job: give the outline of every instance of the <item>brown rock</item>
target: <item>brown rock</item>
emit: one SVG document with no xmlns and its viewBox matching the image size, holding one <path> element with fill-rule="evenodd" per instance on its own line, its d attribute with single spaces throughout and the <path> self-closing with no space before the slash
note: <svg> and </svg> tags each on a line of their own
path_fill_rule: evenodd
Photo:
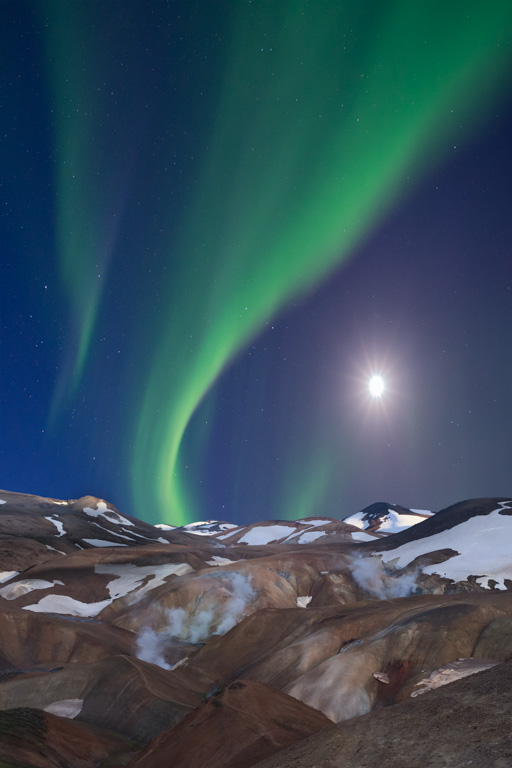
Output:
<svg viewBox="0 0 512 768">
<path fill-rule="evenodd" d="M 330 725 L 330 721 L 320 713 L 282 693 L 262 684 L 248 681 L 235 681 L 225 688 L 217 691 L 204 703 L 175 727 L 157 736 L 139 756 L 130 764 L 130 768 L 199 768 L 246 768 L 261 759 Z"/>
<path fill-rule="evenodd" d="M 257 764 L 257 768 L 378 768 L 438 768 L 442 766 L 454 768 L 509 768 L 512 764 L 512 663 L 506 663 L 417 697 L 327 729 Z"/>
<path fill-rule="evenodd" d="M 205 692 L 204 688 L 183 685 L 179 670 L 171 673 L 139 660 L 121 656 L 117 656 L 88 664 L 70 664 L 45 673 L 33 672 L 6 680 L 0 686 L 0 709 L 9 709 L 22 706 L 42 709 L 57 702 L 70 699 L 83 701 L 83 706 L 78 718 L 81 722 L 110 729 L 127 737 L 145 743 L 161 731 L 175 724 L 197 706 Z"/>
<path fill-rule="evenodd" d="M 107 767 L 106 759 L 119 760 L 118 765 L 124 764 L 139 746 L 134 742 L 108 731 L 91 727 L 35 709 L 19 708 L 0 712 L 0 765 L 10 768 L 63 768 L 95 768 L 100 764 Z"/>
</svg>

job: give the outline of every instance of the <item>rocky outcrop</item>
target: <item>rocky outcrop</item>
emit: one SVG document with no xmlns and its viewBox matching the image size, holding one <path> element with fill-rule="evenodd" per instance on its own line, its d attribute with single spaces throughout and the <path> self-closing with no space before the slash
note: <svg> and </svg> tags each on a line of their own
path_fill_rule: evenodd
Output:
<svg viewBox="0 0 512 768">
<path fill-rule="evenodd" d="M 376 766 L 383 768 L 437 768 L 441 766 L 470 766 L 474 768 L 509 768 L 512 760 L 511 714 L 512 710 L 512 663 L 506 663 L 392 707 L 384 708 L 321 732 L 294 746 L 280 752 L 275 756 L 257 763 L 258 768 L 365 768 Z"/>
<path fill-rule="evenodd" d="M 175 768 L 188 768 L 192 765 L 207 768 L 247 768 L 263 758 L 331 725 L 328 719 L 316 710 L 266 685 L 248 681 L 234 681 L 228 685 L 215 689 L 203 703 L 176 726 L 156 737 L 140 755 L 130 764 L 130 768 L 166 768 L 171 765 Z"/>
<path fill-rule="evenodd" d="M 20 708 L 0 711 L 0 764 L 6 768 L 85 768 L 95 768 L 99 765 L 106 767 L 126 764 L 139 749 L 140 745 L 117 734 L 100 729 L 88 727 L 64 718 L 37 709 Z"/>
</svg>

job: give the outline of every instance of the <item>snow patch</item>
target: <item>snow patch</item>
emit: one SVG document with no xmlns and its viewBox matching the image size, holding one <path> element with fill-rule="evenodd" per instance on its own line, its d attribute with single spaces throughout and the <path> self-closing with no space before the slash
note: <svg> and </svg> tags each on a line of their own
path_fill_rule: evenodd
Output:
<svg viewBox="0 0 512 768">
<path fill-rule="evenodd" d="M 423 686 L 412 692 L 410 697 L 416 697 L 429 691 L 453 682 L 479 672 L 495 666 L 500 662 L 482 659 L 476 659 L 471 657 L 458 659 L 454 662 L 447 664 L 440 668 L 433 671 L 428 678 L 421 680 L 414 687 Z"/>
<path fill-rule="evenodd" d="M 304 519 L 300 520 L 296 520 L 295 522 L 304 524 L 311 527 L 316 527 L 318 526 L 331 524 L 338 521 L 332 519 Z"/>
<path fill-rule="evenodd" d="M 66 699 L 52 703 L 42 708 L 45 712 L 70 719 L 73 719 L 81 713 L 84 701 L 83 699 Z"/>
<path fill-rule="evenodd" d="M 119 532 L 110 531 L 110 530 L 93 521 L 92 520 L 92 524 L 99 528 L 102 533 L 108 532 L 109 534 L 118 538 L 122 538 L 128 541 L 133 544 L 133 543 L 137 543 L 131 536 L 127 536 L 119 533 Z"/>
<path fill-rule="evenodd" d="M 19 575 L 19 572 L 15 571 L 7 571 L 5 572 L 0 572 L 0 583 L 3 583 L 13 578 L 18 575 Z"/>
<path fill-rule="evenodd" d="M 22 609 L 37 612 L 54 613 L 80 617 L 92 617 L 97 615 L 112 602 L 111 599 L 90 603 L 83 603 L 68 596 L 60 595 L 47 595 L 40 600 L 39 603 L 26 606 Z"/>
<path fill-rule="evenodd" d="M 26 580 L 15 582 L 0 589 L 0 595 L 8 600 L 14 600 L 32 591 L 37 590 L 52 588 L 58 583 L 62 585 L 62 582 L 53 582 L 40 579 L 26 579 Z"/>
<path fill-rule="evenodd" d="M 310 532 L 305 532 L 297 539 L 297 543 L 302 544 L 310 543 L 327 534 L 325 531 L 314 531 Z"/>
<path fill-rule="evenodd" d="M 344 519 L 342 522 L 346 523 L 358 528 L 363 529 L 365 526 L 365 522 L 362 518 L 361 513 L 357 513 L 357 514 Z"/>
<path fill-rule="evenodd" d="M 110 509 L 104 501 L 99 501 L 95 510 L 90 507 L 84 507 L 83 510 L 89 517 L 96 517 L 100 516 L 116 524 L 121 524 L 125 526 L 134 526 L 134 523 L 118 513 Z"/>
<path fill-rule="evenodd" d="M 65 555 L 66 553 L 53 547 L 50 545 L 45 545 L 47 549 L 54 551 L 60 554 Z"/>
<path fill-rule="evenodd" d="M 388 509 L 388 515 L 387 515 L 380 519 L 379 526 L 379 530 L 391 534 L 400 532 L 409 528 L 423 521 L 415 515 L 408 515 L 404 513 L 398 513 L 392 509 Z"/>
<path fill-rule="evenodd" d="M 56 527 L 59 532 L 58 537 L 62 536 L 66 534 L 66 532 L 61 521 L 57 519 L 53 519 L 53 517 L 45 517 L 45 519 L 52 523 Z"/>
<path fill-rule="evenodd" d="M 389 507 L 386 514 L 378 518 L 378 530 L 391 534 L 405 530 L 421 522 L 426 518 L 432 516 L 432 512 L 424 510 L 409 510 L 417 514 L 399 513 Z M 369 527 L 371 521 L 365 520 L 362 511 L 344 519 L 343 522 L 364 530 Z"/>
<path fill-rule="evenodd" d="M 6 500 L 0 499 L 0 506 L 1 504 L 5 504 L 8 502 L 4 501 Z"/>
<path fill-rule="evenodd" d="M 194 571 L 188 563 L 171 563 L 163 565 L 147 566 L 138 566 L 131 564 L 117 564 L 95 565 L 95 573 L 115 576 L 115 578 L 106 585 L 112 599 L 118 599 L 137 589 L 137 598 L 139 599 L 148 592 L 164 584 L 169 576 L 181 576 Z M 146 579 L 146 584 L 140 587 Z"/>
<path fill-rule="evenodd" d="M 311 601 L 312 600 L 312 596 L 298 596 L 296 600 L 296 606 L 302 608 L 306 608 Z"/>
<path fill-rule="evenodd" d="M 253 546 L 264 545 L 281 539 L 290 534 L 290 527 L 281 525 L 273 525 L 269 526 L 257 526 L 247 531 L 238 541 L 239 544 L 244 543 Z M 225 536 L 221 536 L 220 538 L 225 538 Z"/>
<path fill-rule="evenodd" d="M 230 559 L 219 556 L 213 556 L 211 560 L 206 561 L 207 564 L 211 566 L 218 566 L 229 565 L 233 563 L 235 561 L 230 560 Z"/>
<path fill-rule="evenodd" d="M 85 539 L 84 537 L 83 541 L 89 544 L 94 547 L 103 547 L 128 546 L 128 545 L 121 543 L 108 541 L 104 540 L 94 539 Z"/>
<path fill-rule="evenodd" d="M 354 540 L 359 541 L 371 541 L 369 540 L 375 541 L 377 537 L 374 536 L 363 531 L 358 531 L 360 532 L 352 532 L 351 535 Z"/>
<path fill-rule="evenodd" d="M 164 524 L 156 524 L 154 527 L 164 530 L 173 530 L 177 527 L 175 526 Z"/>
<path fill-rule="evenodd" d="M 218 521 L 211 520 L 209 521 L 204 521 L 192 523 L 182 526 L 181 530 L 197 535 L 206 536 L 215 536 L 223 531 L 229 531 L 230 533 L 235 529 L 239 527 L 235 524 L 218 522 Z M 224 538 L 224 536 L 220 536 L 219 538 Z"/>
<path fill-rule="evenodd" d="M 472 517 L 448 530 L 411 542 L 381 553 L 383 562 L 396 561 L 397 568 L 402 568 L 420 556 L 443 549 L 452 549 L 459 553 L 445 562 L 422 567 L 422 573 L 433 574 L 456 581 L 465 581 L 471 575 L 479 577 L 476 582 L 486 587 L 491 579 L 496 580 L 498 589 L 505 590 L 504 579 L 512 579 L 512 554 L 510 544 L 512 540 L 512 516 L 501 514 L 503 503 L 501 507 L 484 516 L 480 515 Z"/>
<path fill-rule="evenodd" d="M 150 542 L 154 542 L 156 540 L 152 537 L 150 537 L 134 532 L 136 531 L 130 532 L 132 533 L 125 531 L 125 533 L 130 533 L 130 536 L 131 537 L 123 536 L 120 534 L 116 533 L 115 535 L 120 536 L 122 536 L 122 538 L 129 538 L 133 543 L 133 536 L 144 539 L 145 540 Z"/>
</svg>

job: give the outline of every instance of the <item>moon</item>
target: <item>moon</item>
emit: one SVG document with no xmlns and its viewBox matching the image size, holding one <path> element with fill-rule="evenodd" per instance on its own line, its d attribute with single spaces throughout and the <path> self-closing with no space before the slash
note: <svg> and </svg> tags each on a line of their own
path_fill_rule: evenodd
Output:
<svg viewBox="0 0 512 768">
<path fill-rule="evenodd" d="M 385 385 L 384 381 L 380 375 L 373 375 L 370 379 L 368 384 L 370 393 L 374 398 L 380 398 L 385 390 Z"/>
</svg>

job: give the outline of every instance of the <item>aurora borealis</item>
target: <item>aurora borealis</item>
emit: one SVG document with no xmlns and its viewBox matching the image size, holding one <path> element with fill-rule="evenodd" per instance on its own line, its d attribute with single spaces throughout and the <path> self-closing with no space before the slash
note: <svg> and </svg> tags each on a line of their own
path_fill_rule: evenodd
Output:
<svg viewBox="0 0 512 768">
<path fill-rule="evenodd" d="M 7 115 L 3 191 L 9 212 L 2 224 L 6 273 L 2 311 L 4 346 L 2 398 L 4 487 L 55 496 L 99 495 L 151 522 L 179 523 L 209 518 L 241 521 L 323 514 L 343 517 L 378 499 L 435 509 L 462 497 L 509 493 L 512 347 L 512 274 L 508 209 L 511 153 L 505 138 L 512 125 L 510 92 L 512 11 L 509 3 L 361 2 L 89 2 L 61 1 L 6 4 L 4 101 Z M 368 378 L 383 373 L 386 395 L 373 404 L 367 397 Z"/>
</svg>

